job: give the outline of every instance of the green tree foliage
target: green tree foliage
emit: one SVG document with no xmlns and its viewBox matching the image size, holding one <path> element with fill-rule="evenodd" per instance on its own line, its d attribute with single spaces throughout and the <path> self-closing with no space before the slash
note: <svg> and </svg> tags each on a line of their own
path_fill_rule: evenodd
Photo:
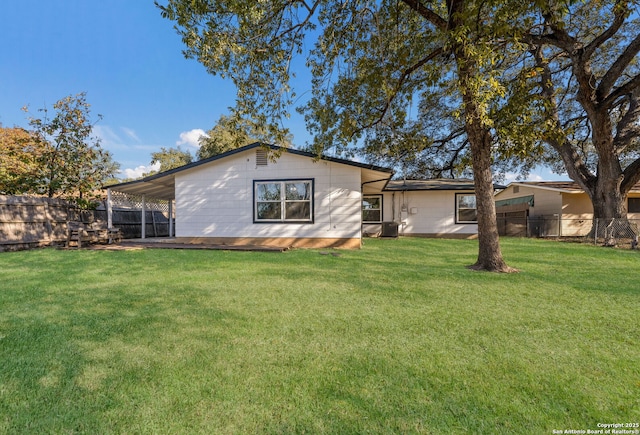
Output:
<svg viewBox="0 0 640 435">
<path fill-rule="evenodd" d="M 53 106 L 52 118 L 49 117 L 49 108 L 38 109 L 44 116 L 40 118 L 31 117 L 29 122 L 36 140 L 47 144 L 46 149 L 39 158 L 43 176 L 37 181 L 37 192 L 53 197 L 61 197 L 75 202 L 84 207 L 90 207 L 101 194 L 98 190 L 103 186 L 105 181 L 116 174 L 119 168 L 108 151 L 102 149 L 99 139 L 91 136 L 93 124 L 90 119 L 90 106 L 86 100 L 86 93 L 81 93 L 74 96 L 70 95 L 56 102 Z"/>
<path fill-rule="evenodd" d="M 511 32 L 507 23 L 518 18 L 527 2 L 495 2 L 452 0 L 424 3 L 417 0 L 336 2 L 327 0 L 310 3 L 288 0 L 276 0 L 271 2 L 199 0 L 167 0 L 160 8 L 163 16 L 173 21 L 186 46 L 185 55 L 202 63 L 210 73 L 230 78 L 237 87 L 238 97 L 231 117 L 247 116 L 264 129 L 265 136 L 275 143 L 282 143 L 286 129 L 280 128 L 297 96 L 290 84 L 296 74 L 295 57 L 306 54 L 306 64 L 311 74 L 311 96 L 300 110 L 305 116 L 309 130 L 314 134 L 313 148 L 319 154 L 330 148 L 343 152 L 355 144 L 371 144 L 390 132 L 397 132 L 407 127 L 408 109 L 413 106 L 424 108 L 419 101 L 424 96 L 438 91 L 459 102 L 455 114 L 460 119 L 470 146 L 470 159 L 474 174 L 478 203 L 479 255 L 475 268 L 499 271 L 511 270 L 503 261 L 499 246 L 493 198 L 492 147 L 495 142 L 491 112 L 492 102 L 503 97 L 504 89 L 498 79 L 502 71 L 500 67 Z"/>
<path fill-rule="evenodd" d="M 593 0 L 563 3 L 544 1 L 532 3 L 530 9 L 514 8 L 519 14 L 507 23 L 513 36 L 504 49 L 504 55 L 495 63 L 503 98 L 489 100 L 489 111 L 494 137 L 494 170 L 527 172 L 533 165 L 544 164 L 559 172 L 565 171 L 590 195 L 596 218 L 625 218 L 627 193 L 640 179 L 640 70 L 638 55 L 640 48 L 640 31 L 637 1 Z M 461 122 L 454 115 L 460 106 L 460 96 L 447 92 L 435 92 L 421 99 L 418 120 L 404 123 L 400 128 L 382 128 L 364 150 L 368 158 L 401 167 L 408 176 L 456 176 L 464 173 L 470 165 L 469 142 Z"/>
<path fill-rule="evenodd" d="M 200 147 L 197 153 L 198 160 L 204 159 L 253 143 L 261 141 L 265 136 L 264 129 L 252 122 L 230 116 L 221 115 L 214 127 L 209 130 L 205 136 L 201 136 L 199 140 Z M 281 138 L 281 146 L 287 147 L 291 147 L 291 134 L 285 133 Z"/>
<path fill-rule="evenodd" d="M 179 145 L 177 148 L 169 148 L 161 147 L 161 151 L 150 154 L 152 155 L 151 165 L 159 164 L 160 168 L 157 172 L 164 172 L 190 163 L 193 161 L 193 157 L 188 150 L 182 150 Z M 143 174 L 146 176 L 151 175 L 156 172 L 149 172 L 151 173 Z"/>
<path fill-rule="evenodd" d="M 18 127 L 10 128 L 4 128 L 0 126 L 0 194 L 13 195 L 37 192 L 43 173 L 41 165 L 42 158 L 48 151 L 48 143 L 41 141 L 35 136 L 26 130 Z"/>
<path fill-rule="evenodd" d="M 629 191 L 640 179 L 640 22 L 637 1 L 592 0 L 558 5 L 554 2 L 541 2 L 536 25 L 522 37 L 529 45 L 519 86 L 530 91 L 528 105 L 521 106 L 538 130 L 537 140 L 546 144 L 559 156 L 568 174 L 590 195 L 594 208 L 594 218 L 626 218 L 626 198 Z"/>
</svg>

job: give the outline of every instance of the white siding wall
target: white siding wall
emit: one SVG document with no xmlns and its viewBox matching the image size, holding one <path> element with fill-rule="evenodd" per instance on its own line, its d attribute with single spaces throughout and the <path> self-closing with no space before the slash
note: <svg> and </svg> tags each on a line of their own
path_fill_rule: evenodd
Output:
<svg viewBox="0 0 640 435">
<path fill-rule="evenodd" d="M 256 167 L 256 149 L 252 149 L 245 152 L 203 165 L 176 175 L 176 237 L 289 237 L 312 238 L 360 238 L 361 182 L 361 170 L 347 165 L 321 161 L 315 162 L 307 157 L 284 153 L 276 163 L 269 161 L 267 166 Z M 253 180 L 278 180 L 314 178 L 314 223 L 302 224 L 270 224 L 253 222 Z"/>
<path fill-rule="evenodd" d="M 385 192 L 383 199 L 383 221 L 405 222 L 399 226 L 399 234 L 409 235 L 413 234 L 422 235 L 470 235 L 477 234 L 477 224 L 456 224 L 455 219 L 456 208 L 455 197 L 456 193 L 468 193 L 473 194 L 473 192 L 453 191 L 413 191 L 409 192 L 395 192 L 395 200 L 393 192 Z M 406 212 L 402 212 L 404 204 Z"/>
</svg>

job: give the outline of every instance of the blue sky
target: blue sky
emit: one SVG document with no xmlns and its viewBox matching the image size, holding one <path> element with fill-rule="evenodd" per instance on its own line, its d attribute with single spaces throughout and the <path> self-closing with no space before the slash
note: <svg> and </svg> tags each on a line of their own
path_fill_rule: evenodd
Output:
<svg viewBox="0 0 640 435">
<path fill-rule="evenodd" d="M 198 134 L 214 126 L 221 114 L 226 114 L 235 101 L 235 89 L 232 83 L 211 75 L 196 60 L 186 60 L 182 54 L 183 44 L 169 21 L 161 17 L 152 0 L 16 0 L 3 2 L 0 18 L 0 39 L 2 46 L 0 57 L 0 122 L 4 127 L 20 126 L 27 127 L 27 116 L 20 108 L 28 104 L 31 115 L 39 116 L 37 109 L 50 106 L 65 96 L 85 92 L 95 120 L 100 113 L 104 118 L 97 123 L 94 132 L 121 166 L 123 177 L 134 177 L 149 169 L 151 154 L 163 147 L 181 147 L 195 153 Z M 308 139 L 302 118 L 292 111 L 290 128 L 294 136 L 294 144 L 302 146 Z M 559 179 L 547 171 L 535 171 L 529 179 Z"/>
</svg>

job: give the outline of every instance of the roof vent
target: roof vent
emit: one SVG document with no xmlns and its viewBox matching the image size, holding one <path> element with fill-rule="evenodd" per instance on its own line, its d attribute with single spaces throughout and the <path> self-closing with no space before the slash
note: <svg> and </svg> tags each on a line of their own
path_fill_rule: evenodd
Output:
<svg viewBox="0 0 640 435">
<path fill-rule="evenodd" d="M 257 148 L 259 149 L 256 149 L 256 166 L 267 166 L 268 164 L 268 154 L 266 150 L 261 148 Z"/>
</svg>

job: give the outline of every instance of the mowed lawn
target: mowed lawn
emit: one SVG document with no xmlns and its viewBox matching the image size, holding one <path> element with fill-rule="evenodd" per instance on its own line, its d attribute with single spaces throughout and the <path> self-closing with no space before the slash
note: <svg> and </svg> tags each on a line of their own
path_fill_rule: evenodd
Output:
<svg viewBox="0 0 640 435">
<path fill-rule="evenodd" d="M 640 252 L 521 238 L 501 240 L 507 262 L 522 271 L 517 274 L 489 274 L 464 268 L 476 260 L 477 241 L 402 239 L 398 240 L 367 240 L 362 251 L 295 250 L 284 253 L 166 250 L 105 251 L 48 249 L 0 254 L 0 434 L 56 433 L 201 434 L 288 433 L 409 433 L 550 434 L 554 430 L 597 430 L 599 424 L 640 423 Z"/>
</svg>

